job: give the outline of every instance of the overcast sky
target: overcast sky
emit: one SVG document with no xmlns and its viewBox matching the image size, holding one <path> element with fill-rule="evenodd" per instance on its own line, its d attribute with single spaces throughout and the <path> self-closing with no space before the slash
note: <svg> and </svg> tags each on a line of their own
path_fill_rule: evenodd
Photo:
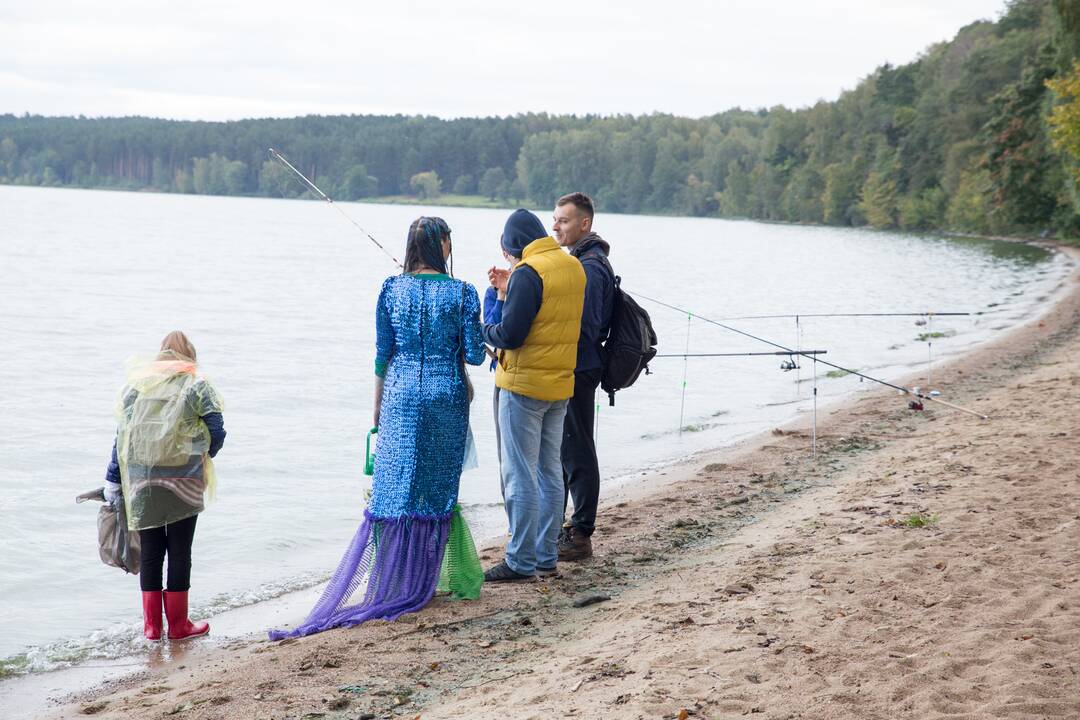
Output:
<svg viewBox="0 0 1080 720">
<path fill-rule="evenodd" d="M 399 0 L 392 2 L 309 0 L 239 2 L 192 0 L 0 0 L 0 112 L 100 116 L 134 115 L 209 120 L 313 114 L 425 114 L 445 117 L 507 115 L 531 111 L 604 114 L 664 112 L 697 117 L 733 107 L 803 106 L 835 97 L 884 62 L 900 64 L 913 60 L 932 43 L 952 38 L 959 28 L 975 20 L 997 18 L 1005 0 L 704 0 L 535 2 L 522 0 Z"/>
</svg>

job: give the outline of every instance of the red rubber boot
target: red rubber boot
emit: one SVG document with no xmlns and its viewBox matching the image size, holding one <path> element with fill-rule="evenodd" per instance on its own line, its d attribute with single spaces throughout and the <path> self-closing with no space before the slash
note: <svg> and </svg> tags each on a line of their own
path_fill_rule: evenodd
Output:
<svg viewBox="0 0 1080 720">
<path fill-rule="evenodd" d="M 178 592 L 164 591 L 164 603 L 165 615 L 168 622 L 168 638 L 173 641 L 207 634 L 209 630 L 209 624 L 205 622 L 198 622 L 192 623 L 188 617 L 188 592 Z"/>
<path fill-rule="evenodd" d="M 162 619 L 162 590 L 156 591 L 142 591 L 142 600 L 144 619 L 144 635 L 149 640 L 156 641 L 161 639 L 163 626 Z"/>
</svg>

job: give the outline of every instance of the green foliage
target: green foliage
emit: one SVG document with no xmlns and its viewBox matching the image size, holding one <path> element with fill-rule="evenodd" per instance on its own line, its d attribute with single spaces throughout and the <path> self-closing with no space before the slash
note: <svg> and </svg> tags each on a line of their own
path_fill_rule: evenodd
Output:
<svg viewBox="0 0 1080 720">
<path fill-rule="evenodd" d="M 441 193 L 441 181 L 435 171 L 426 171 L 412 175 L 409 181 L 409 185 L 416 193 L 419 198 L 423 200 L 432 199 L 438 197 Z"/>
<path fill-rule="evenodd" d="M 463 174 L 456 179 L 452 188 L 453 195 L 467 195 L 473 192 L 475 188 L 473 177 L 471 174 Z"/>
<path fill-rule="evenodd" d="M 869 224 L 877 228 L 887 228 L 892 227 L 896 224 L 897 202 L 897 182 L 881 173 L 871 172 L 864 184 L 860 195 L 859 208 Z"/>
<path fill-rule="evenodd" d="M 611 117 L 528 114 L 502 118 L 342 116 L 207 123 L 128 118 L 98 119 L 0 115 L 0 182 L 88 187 L 149 188 L 171 192 L 299 197 L 310 191 L 265 154 L 269 142 L 282 149 L 299 170 L 341 199 L 439 197 L 444 177 L 456 197 L 473 196 L 478 203 L 526 201 L 544 208 L 572 190 L 590 193 L 601 212 L 669 213 L 916 230 L 948 229 L 976 233 L 1080 233 L 1080 65 L 1080 3 L 1075 0 L 1010 0 L 998 22 L 977 21 L 904 66 L 883 65 L 836 100 L 797 110 L 778 107 L 751 112 L 735 109 L 694 120 L 662 114 Z"/>
<path fill-rule="evenodd" d="M 898 204 L 899 222 L 900 227 L 906 230 L 927 230 L 944 226 L 947 199 L 947 195 L 941 187 L 936 186 L 924 190 L 916 194 L 908 195 L 901 198 Z"/>
<path fill-rule="evenodd" d="M 1055 147 L 1066 152 L 1073 161 L 1071 167 L 1075 181 L 1080 181 L 1080 62 L 1076 62 L 1069 73 L 1047 81 L 1047 85 L 1054 93 L 1058 101 L 1053 108 L 1049 118 L 1052 140 Z M 2 143 L 0 143 L 0 162 L 5 156 Z"/>
<path fill-rule="evenodd" d="M 247 175 L 247 165 L 240 161 L 231 161 L 227 158 L 212 152 L 209 157 L 197 157 L 193 159 L 192 168 L 192 188 L 196 194 L 231 195 L 241 194 L 246 187 Z M 165 170 L 161 168 L 158 174 L 163 175 Z"/>
<path fill-rule="evenodd" d="M 345 200 L 355 201 L 359 199 L 373 196 L 377 193 L 378 181 L 376 177 L 369 175 L 366 167 L 362 164 L 352 165 L 345 175 L 343 184 L 339 195 Z"/>
<path fill-rule="evenodd" d="M 297 185 L 299 181 L 295 179 L 295 175 L 276 160 L 264 160 L 261 165 L 258 175 L 258 188 L 259 194 L 269 197 L 291 197 L 297 195 L 301 190 Z M 177 185 L 181 184 L 178 180 Z"/>
<path fill-rule="evenodd" d="M 904 519 L 901 524 L 905 527 L 910 528 L 923 528 L 932 526 L 937 524 L 939 517 L 937 514 L 931 515 L 926 515 L 917 513 L 913 513 Z"/>
<path fill-rule="evenodd" d="M 958 186 L 949 201 L 946 217 L 947 226 L 954 229 L 982 233 L 990 232 L 989 216 L 991 208 L 989 197 L 989 173 L 984 169 L 972 169 L 962 174 Z"/>
<path fill-rule="evenodd" d="M 505 197 L 508 193 L 506 174 L 500 166 L 486 169 L 480 181 L 479 186 L 480 193 L 493 201 L 497 198 Z"/>
</svg>

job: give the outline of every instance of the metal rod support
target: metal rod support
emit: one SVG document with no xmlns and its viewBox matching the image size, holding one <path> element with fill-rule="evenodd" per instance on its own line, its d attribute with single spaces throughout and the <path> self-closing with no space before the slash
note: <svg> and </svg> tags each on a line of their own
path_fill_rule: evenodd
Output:
<svg viewBox="0 0 1080 720">
<path fill-rule="evenodd" d="M 915 397 L 944 405 L 975 416 L 988 421 L 988 416 L 982 413 L 945 402 L 926 394 L 847 368 L 831 362 L 819 359 L 818 362 L 838 370 L 842 370 L 849 374 L 886 386 Z M 760 342 L 784 350 L 781 354 L 806 356 L 817 359 L 803 351 L 796 351 L 783 345 L 700 315 L 694 315 L 700 320 L 717 326 Z M 634 296 L 681 313 L 690 313 L 686 309 L 634 292 L 626 291 Z"/>
</svg>

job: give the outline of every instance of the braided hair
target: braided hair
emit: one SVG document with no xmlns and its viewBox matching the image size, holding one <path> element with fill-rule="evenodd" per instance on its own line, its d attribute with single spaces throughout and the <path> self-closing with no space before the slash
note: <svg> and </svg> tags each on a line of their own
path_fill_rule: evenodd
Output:
<svg viewBox="0 0 1080 720">
<path fill-rule="evenodd" d="M 414 221 L 409 227 L 404 262 L 404 273 L 412 273 L 425 266 L 444 274 L 452 274 L 452 257 L 451 255 L 449 273 L 447 267 L 447 259 L 442 256 L 442 241 L 450 238 L 450 228 L 442 218 L 423 216 Z"/>
</svg>

